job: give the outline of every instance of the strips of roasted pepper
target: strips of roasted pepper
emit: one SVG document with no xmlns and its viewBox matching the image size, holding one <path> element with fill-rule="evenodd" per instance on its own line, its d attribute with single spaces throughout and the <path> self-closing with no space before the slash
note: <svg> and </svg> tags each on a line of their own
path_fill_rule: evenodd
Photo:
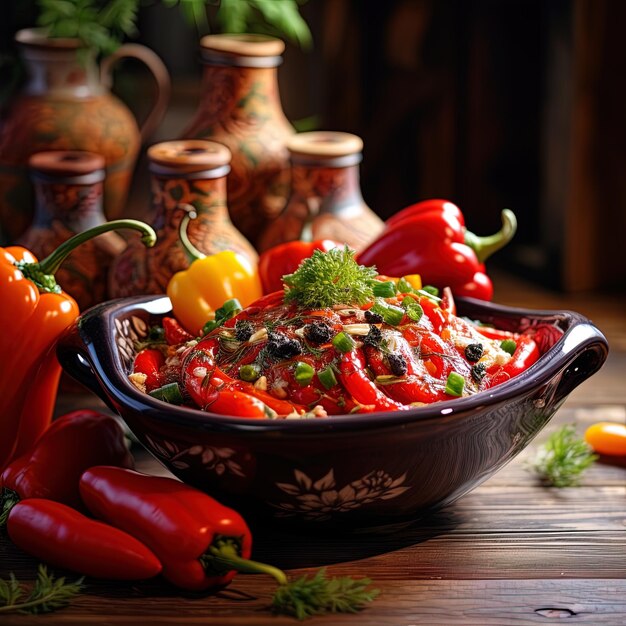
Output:
<svg viewBox="0 0 626 626">
<path fill-rule="evenodd" d="M 27 250 L 21 247 L 0 248 L 0 330 L 0 471 L 16 456 L 21 454 L 32 445 L 49 425 L 53 411 L 61 369 L 54 352 L 55 342 L 60 335 L 78 316 L 79 310 L 75 300 L 61 290 L 53 275 L 68 255 L 81 243 L 104 232 L 124 228 L 139 230 L 146 245 L 153 245 L 156 239 L 154 231 L 144 223 L 133 220 L 118 220 L 103 224 L 76 235 L 65 242 L 44 260 L 40 262 Z"/>
<path fill-rule="evenodd" d="M 261 296 L 262 292 L 257 268 L 245 257 L 233 251 L 227 250 L 208 256 L 199 251 L 190 241 L 186 233 L 188 222 L 196 217 L 195 211 L 189 211 L 181 221 L 179 233 L 182 245 L 191 263 L 188 269 L 174 274 L 167 285 L 167 293 L 172 303 L 173 313 L 185 329 L 195 336 L 199 335 L 206 322 L 213 318 L 216 310 L 227 300 L 235 298 L 245 307 Z"/>
</svg>

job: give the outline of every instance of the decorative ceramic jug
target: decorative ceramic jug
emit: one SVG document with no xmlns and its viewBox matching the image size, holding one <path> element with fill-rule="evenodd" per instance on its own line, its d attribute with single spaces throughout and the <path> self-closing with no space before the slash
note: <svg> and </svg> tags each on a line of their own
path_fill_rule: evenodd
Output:
<svg viewBox="0 0 626 626">
<path fill-rule="evenodd" d="M 184 132 L 183 137 L 215 140 L 228 146 L 232 153 L 231 172 L 228 178 L 228 201 L 232 222 L 254 243 L 268 221 L 276 217 L 285 206 L 289 188 L 289 162 L 285 143 L 294 131 L 284 114 L 280 102 L 276 69 L 282 61 L 284 41 L 259 35 L 209 35 L 201 39 L 204 68 L 202 98 L 194 119 Z"/>
<path fill-rule="evenodd" d="M 102 203 L 105 174 L 105 160 L 101 155 L 76 151 L 54 151 L 34 154 L 28 161 L 35 190 L 36 206 L 34 223 L 20 238 L 20 244 L 31 250 L 38 258 L 43 259 L 73 235 L 105 222 Z M 126 248 L 125 239 L 113 232 L 108 232 L 84 243 L 70 254 L 56 274 L 57 281 L 64 290 L 75 298 L 81 311 L 107 299 L 106 280 L 111 260 Z"/>
<path fill-rule="evenodd" d="M 167 285 L 173 274 L 189 267 L 189 261 L 180 242 L 179 233 L 180 222 L 186 210 L 181 205 L 193 205 L 198 216 L 188 224 L 187 233 L 192 244 L 203 253 L 209 255 L 224 250 L 231 250 L 241 253 L 256 263 L 258 256 L 254 249 L 230 221 L 226 199 L 227 175 L 230 170 L 231 153 L 223 144 L 199 140 L 187 140 L 160 143 L 149 148 L 148 157 L 150 161 L 152 196 L 154 219 L 152 225 L 157 233 L 157 242 L 154 247 L 146 249 L 140 242 L 131 241 L 128 248 L 113 264 L 109 277 L 109 291 L 112 298 L 132 295 L 165 293 Z"/>
<path fill-rule="evenodd" d="M 287 144 L 291 157 L 291 194 L 285 210 L 264 232 L 258 246 L 261 251 L 283 242 L 300 239 L 307 240 L 330 239 L 347 244 L 357 251 L 361 250 L 381 232 L 384 225 L 381 219 L 366 205 L 361 193 L 359 179 L 359 164 L 362 159 L 363 142 L 359 137 L 347 133 L 323 131 L 295 134 Z"/>
<path fill-rule="evenodd" d="M 27 167 L 28 159 L 33 153 L 50 150 L 84 150 L 103 155 L 106 161 L 106 177 L 104 198 L 106 215 L 109 219 L 119 217 L 123 209 L 141 141 L 152 132 L 163 116 L 169 96 L 169 77 L 165 66 L 151 50 L 137 44 L 124 45 L 102 61 L 99 71 L 92 54 L 83 48 L 78 39 L 48 38 L 37 29 L 25 29 L 15 34 L 19 51 L 28 71 L 28 79 L 22 91 L 10 102 L 7 110 L 0 120 L 0 221 L 6 240 L 13 241 L 31 222 L 34 205 Z M 153 74 L 158 87 L 155 105 L 140 130 L 129 109 L 109 92 L 113 63 L 124 57 L 134 57 L 144 62 Z"/>
</svg>

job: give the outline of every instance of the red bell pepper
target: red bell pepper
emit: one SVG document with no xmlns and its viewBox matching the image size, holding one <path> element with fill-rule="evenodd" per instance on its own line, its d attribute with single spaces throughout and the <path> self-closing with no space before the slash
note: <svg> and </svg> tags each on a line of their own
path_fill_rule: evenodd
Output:
<svg viewBox="0 0 626 626">
<path fill-rule="evenodd" d="M 324 252 L 343 245 L 331 240 L 318 240 L 309 242 L 297 240 L 280 244 L 267 250 L 260 255 L 258 267 L 264 294 L 284 290 L 282 276 L 293 273 L 304 259 L 310 257 L 316 249 Z"/>
<path fill-rule="evenodd" d="M 79 480 L 82 473 L 91 466 L 105 464 L 129 468 L 134 466 L 133 458 L 126 446 L 122 429 L 113 417 L 90 410 L 79 410 L 67 414 L 55 420 L 49 428 L 29 451 L 12 462 L 0 476 L 1 495 L 0 526 L 4 524 L 11 507 L 20 500 L 31 498 L 43 498 L 60 502 L 78 508 L 82 504 L 79 492 Z"/>
<path fill-rule="evenodd" d="M 390 276 L 401 276 L 420 273 L 423 281 L 441 288 L 450 287 L 456 296 L 467 296 L 489 301 L 493 295 L 493 285 L 485 270 L 484 262 L 487 257 L 510 241 L 515 234 L 517 223 L 514 214 L 506 209 L 502 211 L 502 229 L 494 235 L 487 237 L 479 237 L 466 230 L 463 215 L 457 206 L 446 200 L 432 199 L 410 206 L 388 219 L 381 235 L 356 257 L 358 262 L 366 266 L 375 265 L 379 273 Z"/>
<path fill-rule="evenodd" d="M 222 505 L 209 496 L 174 479 L 150 476 L 129 470 L 101 466 L 86 470 L 80 481 L 80 491 L 86 505 L 96 517 L 127 532 L 152 549 L 162 563 L 164 577 L 181 588 L 199 590 L 227 585 L 239 571 L 271 574 L 283 585 L 287 582 L 285 574 L 274 567 L 250 561 L 252 538 L 248 526 L 238 513 Z"/>
<path fill-rule="evenodd" d="M 127 533 L 98 521 L 93 520 L 63 504 L 46 499 L 33 498 L 17 504 L 11 511 L 7 525 L 8 535 L 15 545 L 27 553 L 53 566 L 64 568 L 86 575 L 101 579 L 140 580 L 155 577 L 162 569 L 159 560 L 145 545 Z"/>
</svg>

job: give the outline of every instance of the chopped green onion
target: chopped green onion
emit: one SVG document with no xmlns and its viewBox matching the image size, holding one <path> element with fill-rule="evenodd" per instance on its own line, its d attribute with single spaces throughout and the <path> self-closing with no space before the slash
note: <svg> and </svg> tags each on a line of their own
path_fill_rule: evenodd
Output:
<svg viewBox="0 0 626 626">
<path fill-rule="evenodd" d="M 305 386 L 309 384 L 313 378 L 315 371 L 313 367 L 307 363 L 303 362 L 297 362 L 295 370 L 295 379 L 301 386 Z"/>
<path fill-rule="evenodd" d="M 419 303 L 411 297 L 406 297 L 402 302 L 402 306 L 405 310 L 406 314 L 412 321 L 417 322 L 422 318 L 424 312 L 423 309 Z"/>
<path fill-rule="evenodd" d="M 377 313 L 383 317 L 384 322 L 390 325 L 396 325 L 400 324 L 404 316 L 405 311 L 400 307 L 389 304 L 382 299 L 378 298 L 370 309 L 373 313 Z"/>
<path fill-rule="evenodd" d="M 377 297 L 388 298 L 394 297 L 396 294 L 396 287 L 395 283 L 390 281 L 385 282 L 379 281 L 375 281 L 372 286 L 374 295 Z"/>
<path fill-rule="evenodd" d="M 150 396 L 159 400 L 172 404 L 179 405 L 184 401 L 179 387 L 177 383 L 173 382 L 174 383 L 167 384 L 159 388 L 153 390 L 149 392 Z"/>
<path fill-rule="evenodd" d="M 228 320 L 235 316 L 243 309 L 239 301 L 235 297 L 224 302 L 222 306 L 215 311 L 215 319 L 207 322 L 202 329 L 202 334 L 204 335 L 208 334 L 217 328 L 221 326 Z"/>
<path fill-rule="evenodd" d="M 397 287 L 398 292 L 403 294 L 410 293 L 415 293 L 415 290 L 411 284 L 403 277 L 398 280 Z"/>
<path fill-rule="evenodd" d="M 326 389 L 330 389 L 336 385 L 337 385 L 337 380 L 332 366 L 329 366 L 324 369 L 320 371 L 317 375 L 320 382 Z"/>
<path fill-rule="evenodd" d="M 426 285 L 425 287 L 424 285 L 420 291 L 426 292 L 428 294 L 432 296 L 438 297 L 439 295 L 439 289 L 431 285 Z"/>
<path fill-rule="evenodd" d="M 456 372 L 451 372 L 448 377 L 446 382 L 445 393 L 449 395 L 458 397 L 462 396 L 464 388 L 465 382 L 464 378 Z"/>
<path fill-rule="evenodd" d="M 507 339 L 508 340 L 503 340 L 500 344 L 500 348 L 504 351 L 511 355 L 513 355 L 517 347 L 517 343 L 513 340 Z"/>
<path fill-rule="evenodd" d="M 333 346 L 339 351 L 343 353 L 349 352 L 356 346 L 356 342 L 352 338 L 352 337 L 342 331 L 337 334 L 332 340 Z"/>
<path fill-rule="evenodd" d="M 259 377 L 261 372 L 259 366 L 255 364 L 247 364 L 241 366 L 239 370 L 239 375 L 241 379 L 248 382 L 252 382 L 256 381 Z"/>
</svg>

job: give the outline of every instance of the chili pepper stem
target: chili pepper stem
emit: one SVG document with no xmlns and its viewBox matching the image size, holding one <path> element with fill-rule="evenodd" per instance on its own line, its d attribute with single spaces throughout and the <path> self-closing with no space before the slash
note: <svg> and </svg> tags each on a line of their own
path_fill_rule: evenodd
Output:
<svg viewBox="0 0 626 626">
<path fill-rule="evenodd" d="M 150 226 L 141 221 L 130 219 L 121 219 L 104 223 L 77 234 L 64 242 L 45 259 L 37 263 L 18 263 L 17 265 L 26 278 L 30 279 L 42 292 L 60 293 L 60 289 L 53 276 L 60 266 L 74 249 L 86 241 L 106 232 L 126 228 L 137 230 L 142 233 L 141 241 L 148 247 L 152 247 L 156 241 L 156 233 Z"/>
<path fill-rule="evenodd" d="M 201 556 L 201 561 L 206 570 L 208 567 L 227 570 L 225 571 L 235 570 L 242 573 L 259 574 L 267 574 L 273 577 L 277 581 L 279 585 L 288 585 L 288 580 L 286 574 L 281 570 L 273 566 L 240 557 L 235 543 L 229 541 L 225 542 L 219 542 L 209 547 L 208 551 Z"/>
<path fill-rule="evenodd" d="M 501 214 L 502 224 L 502 228 L 495 234 L 488 236 L 479 236 L 471 232 L 466 230 L 465 235 L 465 243 L 473 249 L 480 263 L 483 263 L 488 257 L 511 241 L 517 230 L 517 220 L 514 213 L 508 209 L 504 209 Z"/>
<path fill-rule="evenodd" d="M 194 207 L 189 204 L 182 204 L 178 206 L 186 211 L 185 215 L 182 218 L 179 227 L 179 237 L 184 251 L 190 263 L 206 257 L 206 255 L 196 248 L 191 242 L 188 236 L 187 230 L 189 222 L 197 217 L 197 213 Z"/>
</svg>

